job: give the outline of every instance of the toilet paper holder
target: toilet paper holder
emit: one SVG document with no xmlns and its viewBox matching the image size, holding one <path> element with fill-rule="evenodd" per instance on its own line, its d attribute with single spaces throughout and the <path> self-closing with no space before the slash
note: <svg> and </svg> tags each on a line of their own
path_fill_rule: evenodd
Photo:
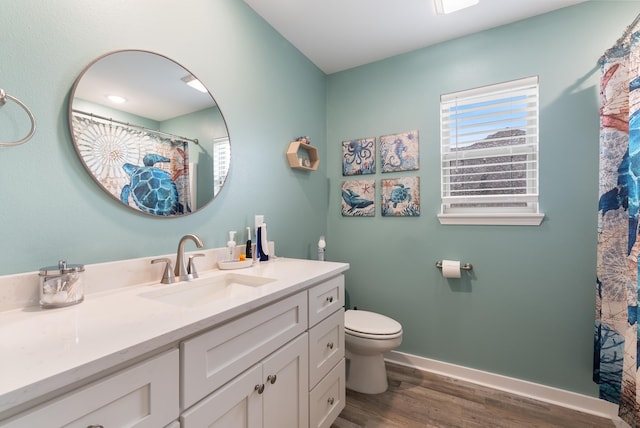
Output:
<svg viewBox="0 0 640 428">
<path fill-rule="evenodd" d="M 469 263 L 465 263 L 460 265 L 460 269 L 469 271 L 473 269 L 473 266 Z M 442 261 L 437 261 L 435 265 L 436 265 L 437 268 L 442 269 L 443 265 L 442 266 Z"/>
</svg>

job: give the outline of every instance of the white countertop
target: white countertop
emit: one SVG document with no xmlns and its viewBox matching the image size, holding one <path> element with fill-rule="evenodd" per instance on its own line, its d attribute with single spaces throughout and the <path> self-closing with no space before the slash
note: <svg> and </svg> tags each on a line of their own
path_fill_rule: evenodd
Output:
<svg viewBox="0 0 640 428">
<path fill-rule="evenodd" d="M 250 293 L 235 297 L 230 297 L 193 307 L 186 307 L 158 301 L 139 295 L 164 288 L 189 287 L 192 282 L 181 282 L 169 285 L 161 285 L 156 282 L 118 288 L 86 295 L 84 302 L 70 307 L 55 309 L 41 309 L 34 306 L 0 313 L 0 420 L 12 408 L 88 378 L 123 363 L 164 347 L 174 346 L 182 339 L 234 317 L 289 295 L 346 271 L 350 266 L 345 263 L 323 262 L 295 259 L 277 258 L 245 269 L 231 270 L 212 270 L 201 272 L 199 281 L 218 275 L 233 273 L 259 276 L 276 280 L 259 287 Z"/>
</svg>

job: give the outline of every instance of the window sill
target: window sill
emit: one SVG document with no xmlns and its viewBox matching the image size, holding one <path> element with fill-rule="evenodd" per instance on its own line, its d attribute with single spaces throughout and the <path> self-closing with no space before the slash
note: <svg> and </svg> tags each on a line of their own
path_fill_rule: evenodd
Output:
<svg viewBox="0 0 640 428">
<path fill-rule="evenodd" d="M 539 226 L 544 218 L 544 213 L 499 213 L 483 214 L 475 213 L 473 214 L 467 213 L 465 214 L 438 214 L 438 219 L 441 224 L 446 225 L 516 225 Z"/>
</svg>

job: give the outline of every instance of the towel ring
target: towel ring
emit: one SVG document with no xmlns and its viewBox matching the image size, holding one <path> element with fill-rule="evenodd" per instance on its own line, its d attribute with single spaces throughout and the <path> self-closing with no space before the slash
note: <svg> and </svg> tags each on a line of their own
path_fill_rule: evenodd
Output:
<svg viewBox="0 0 640 428">
<path fill-rule="evenodd" d="M 6 98 L 13 101 L 22 107 L 28 115 L 31 123 L 31 128 L 28 134 L 23 138 L 19 140 L 12 142 L 0 142 L 0 147 L 6 147 L 19 145 L 24 143 L 31 139 L 35 132 L 36 126 L 35 120 L 34 116 L 28 107 L 18 99 L 8 94 L 0 87 L 0 108 L 6 103 Z"/>
</svg>

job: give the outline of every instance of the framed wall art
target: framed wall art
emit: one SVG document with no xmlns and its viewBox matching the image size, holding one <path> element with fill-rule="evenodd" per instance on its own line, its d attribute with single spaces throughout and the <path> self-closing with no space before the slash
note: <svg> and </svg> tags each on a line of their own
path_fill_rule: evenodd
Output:
<svg viewBox="0 0 640 428">
<path fill-rule="evenodd" d="M 375 138 L 365 138 L 343 141 L 342 144 L 342 154 L 343 176 L 362 175 L 375 173 Z"/>
<path fill-rule="evenodd" d="M 375 180 L 351 180 L 342 182 L 342 192 L 341 211 L 343 216 L 363 216 L 370 217 L 375 216 Z"/>
<path fill-rule="evenodd" d="M 420 179 L 416 176 L 411 177 L 406 177 L 381 180 L 381 208 L 383 216 L 420 216 Z"/>
<path fill-rule="evenodd" d="M 415 130 L 401 133 L 381 136 L 379 140 L 380 146 L 380 153 L 381 171 L 384 173 L 402 171 L 415 170 L 419 170 L 419 134 L 418 130 Z"/>
</svg>

